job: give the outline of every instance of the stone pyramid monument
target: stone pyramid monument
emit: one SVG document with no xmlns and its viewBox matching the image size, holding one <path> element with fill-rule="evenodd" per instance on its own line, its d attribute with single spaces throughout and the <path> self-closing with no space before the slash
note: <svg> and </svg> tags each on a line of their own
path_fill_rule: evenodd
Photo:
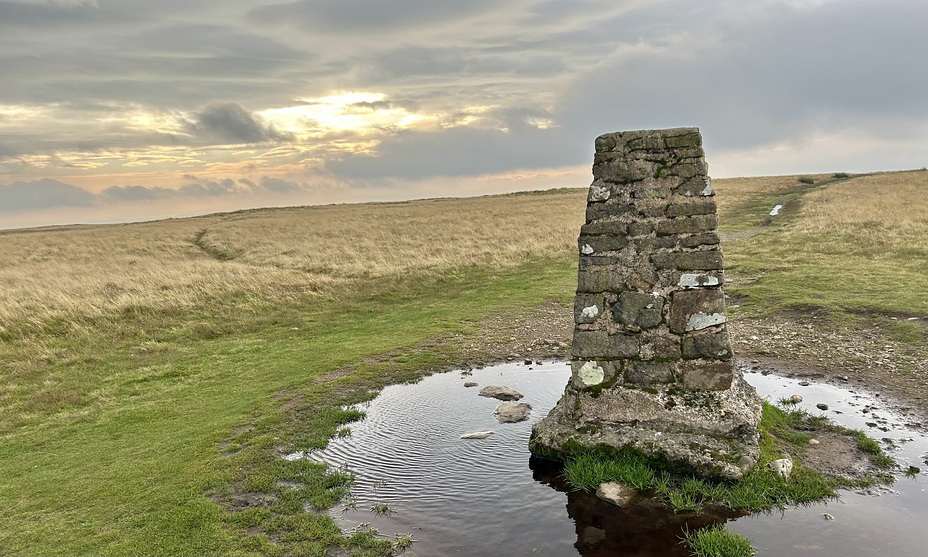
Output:
<svg viewBox="0 0 928 557">
<path fill-rule="evenodd" d="M 569 447 L 628 447 L 689 468 L 702 475 L 738 479 L 757 461 L 761 405 L 755 390 L 745 382 L 733 364 L 724 296 L 723 259 L 717 232 L 718 216 L 698 128 L 609 133 L 596 139 L 592 182 L 589 191 L 585 223 L 580 229 L 578 286 L 574 309 L 575 327 L 572 349 L 572 376 L 558 405 L 533 428 L 530 446 L 534 454 L 558 457 Z"/>
</svg>

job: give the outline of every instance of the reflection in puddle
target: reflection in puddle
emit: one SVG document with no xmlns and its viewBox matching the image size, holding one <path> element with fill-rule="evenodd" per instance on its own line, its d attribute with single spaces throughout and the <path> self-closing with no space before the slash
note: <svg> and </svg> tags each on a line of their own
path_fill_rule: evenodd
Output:
<svg viewBox="0 0 928 557">
<path fill-rule="evenodd" d="M 914 478 L 900 477 L 891 489 L 877 490 L 878 495 L 842 492 L 841 501 L 739 518 L 721 509 L 697 515 L 677 514 L 648 500 L 624 509 L 605 503 L 592 494 L 567 491 L 550 463 L 529 457 L 527 446 L 532 424 L 545 415 L 559 399 L 570 373 L 567 363 L 552 363 L 532 368 L 514 363 L 477 370 L 470 376 L 454 373 L 433 375 L 416 384 L 388 387 L 374 400 L 360 407 L 368 414 L 364 421 L 351 425 L 351 436 L 332 441 L 327 449 L 306 456 L 349 469 L 356 474 L 353 509 L 332 511 L 346 530 L 368 523 L 383 535 L 408 534 L 416 541 L 411 550 L 420 555 L 470 555 L 511 554 L 660 556 L 687 555 L 679 541 L 683 531 L 729 520 L 728 528 L 750 537 L 761 554 L 843 556 L 884 554 L 898 556 L 925 554 L 916 531 L 928 522 L 928 476 L 921 470 Z M 911 464 L 924 469 L 923 457 L 928 451 L 928 439 L 876 397 L 827 384 L 800 385 L 800 380 L 748 372 L 744 377 L 772 402 L 798 393 L 804 400 L 799 406 L 813 414 L 825 414 L 841 424 L 867 431 L 873 437 L 895 447 L 890 451 L 904 469 Z M 492 414 L 499 401 L 476 395 L 485 385 L 505 385 L 520 391 L 533 409 L 528 421 L 499 425 Z M 460 439 L 464 433 L 491 430 L 495 433 L 483 439 Z M 386 503 L 390 514 L 376 514 L 369 509 Z M 466 381 L 478 382 L 478 387 L 464 388 Z M 816 404 L 828 406 L 823 413 Z"/>
</svg>

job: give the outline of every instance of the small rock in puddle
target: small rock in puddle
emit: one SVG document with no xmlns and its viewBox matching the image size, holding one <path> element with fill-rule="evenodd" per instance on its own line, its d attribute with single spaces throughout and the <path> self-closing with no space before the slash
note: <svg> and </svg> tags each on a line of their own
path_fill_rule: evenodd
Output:
<svg viewBox="0 0 928 557">
<path fill-rule="evenodd" d="M 827 404 L 821 403 L 819 403 L 815 406 L 820 410 L 825 411 L 829 408 Z"/>
<path fill-rule="evenodd" d="M 494 431 L 490 430 L 484 431 L 479 431 L 468 433 L 461 435 L 461 439 L 484 439 L 495 433 Z"/>
<path fill-rule="evenodd" d="M 786 402 L 790 404 L 798 404 L 802 402 L 803 401 L 803 397 L 801 395 L 795 394 L 786 399 Z"/>
<path fill-rule="evenodd" d="M 605 501 L 617 506 L 624 506 L 637 494 L 636 490 L 628 486 L 614 482 L 604 482 L 599 485 L 596 492 L 596 496 Z"/>
<path fill-rule="evenodd" d="M 498 400 L 509 401 L 518 400 L 524 397 L 523 395 L 517 391 L 509 387 L 503 386 L 495 386 L 491 385 L 485 387 L 479 392 L 479 396 L 500 399 Z"/>
<path fill-rule="evenodd" d="M 503 402 L 494 410 L 494 415 L 499 423 L 516 423 L 527 419 L 529 415 L 531 408 L 530 404 L 513 402 Z"/>
<path fill-rule="evenodd" d="M 833 521 L 835 520 L 834 516 L 828 513 L 823 513 L 823 518 L 828 521 Z"/>
<path fill-rule="evenodd" d="M 463 386 L 466 387 L 473 387 L 478 386 L 478 383 L 477 382 L 469 381 L 470 382 L 465 382 Z"/>
</svg>

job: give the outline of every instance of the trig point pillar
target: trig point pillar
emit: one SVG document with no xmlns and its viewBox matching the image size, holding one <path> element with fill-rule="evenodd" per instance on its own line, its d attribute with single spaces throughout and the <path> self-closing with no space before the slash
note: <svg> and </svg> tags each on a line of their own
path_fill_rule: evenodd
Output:
<svg viewBox="0 0 928 557">
<path fill-rule="evenodd" d="M 575 329 L 572 348 L 572 375 L 561 401 L 533 430 L 530 446 L 534 453 L 557 457 L 570 447 L 628 447 L 688 467 L 703 475 L 738 479 L 757 461 L 761 405 L 754 389 L 744 381 L 733 363 L 723 290 L 723 260 L 717 232 L 718 216 L 698 128 L 609 133 L 596 139 L 592 183 L 589 190 L 585 224 L 581 228 L 578 242 L 579 260 L 578 286 L 574 309 Z"/>
</svg>

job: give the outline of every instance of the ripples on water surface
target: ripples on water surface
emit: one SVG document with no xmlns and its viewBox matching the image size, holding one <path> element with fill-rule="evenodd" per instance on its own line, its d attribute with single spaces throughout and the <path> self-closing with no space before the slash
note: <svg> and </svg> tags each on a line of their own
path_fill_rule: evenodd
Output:
<svg viewBox="0 0 928 557">
<path fill-rule="evenodd" d="M 708 514 L 698 517 L 678 515 L 650 504 L 621 510 L 586 493 L 566 493 L 555 474 L 541 466 L 529 467 L 528 441 L 532 425 L 547 413 L 559 399 L 570 374 L 569 363 L 552 363 L 532 368 L 517 364 L 506 364 L 473 371 L 472 377 L 455 372 L 429 376 L 417 384 L 386 387 L 376 399 L 359 407 L 368 414 L 364 421 L 351 424 L 351 436 L 332 441 L 327 449 L 307 455 L 335 466 L 346 466 L 357 476 L 353 493 L 356 509 L 332 512 L 347 530 L 368 522 L 383 535 L 410 534 L 416 541 L 411 550 L 418 555 L 604 555 L 646 556 L 686 555 L 677 538 L 686 524 L 691 529 L 732 518 Z M 842 492 L 840 502 L 734 519 L 728 527 L 751 538 L 761 554 L 838 556 L 873 555 L 915 556 L 927 554 L 919 529 L 928 523 L 928 478 L 924 472 L 913 478 L 902 477 L 879 496 Z M 926 466 L 922 459 L 928 449 L 928 439 L 882 407 L 882 400 L 827 384 L 798 385 L 800 380 L 749 372 L 746 377 L 764 397 L 774 401 L 793 394 L 803 395 L 802 408 L 818 415 L 817 403 L 829 404 L 828 416 L 845 425 L 865 430 L 877 439 L 893 439 L 900 448 L 892 453 L 902 465 Z M 492 414 L 499 401 L 478 396 L 480 387 L 500 384 L 518 389 L 533 408 L 529 421 L 513 424 L 498 424 Z M 460 440 L 462 433 L 493 429 L 495 434 L 485 439 Z M 876 405 L 878 426 L 889 430 L 885 432 L 867 426 L 876 419 L 861 412 L 866 405 Z M 393 512 L 385 517 L 370 511 L 374 504 L 386 504 Z M 464 388 L 465 381 L 476 381 L 479 387 Z M 832 522 L 822 518 L 826 512 L 836 517 Z"/>
</svg>

